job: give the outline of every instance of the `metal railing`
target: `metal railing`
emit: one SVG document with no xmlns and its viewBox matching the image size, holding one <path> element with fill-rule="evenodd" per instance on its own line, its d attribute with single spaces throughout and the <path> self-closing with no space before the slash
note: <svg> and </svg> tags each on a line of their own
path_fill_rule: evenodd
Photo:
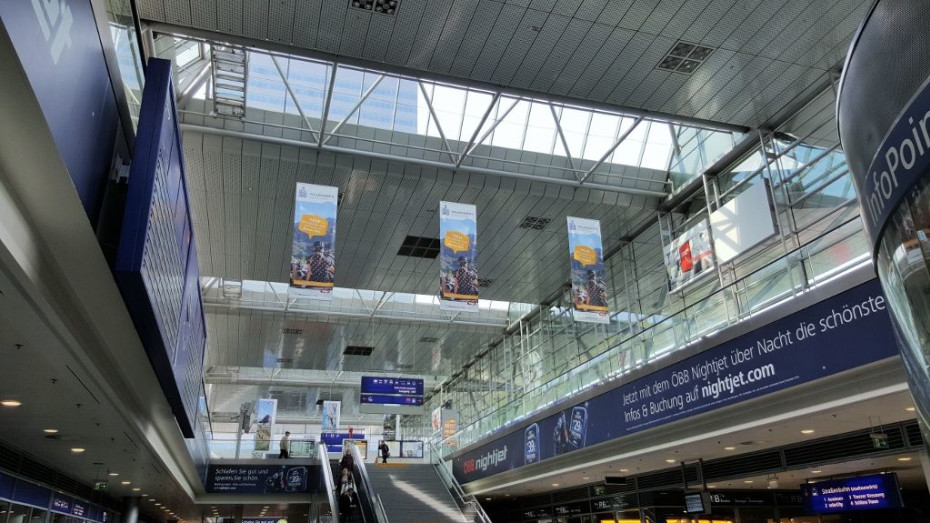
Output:
<svg viewBox="0 0 930 523">
<path fill-rule="evenodd" d="M 454 499 L 466 517 L 472 513 L 474 523 L 493 523 L 474 495 L 465 492 L 454 476 L 446 467 L 443 462 L 441 452 L 434 445 L 432 441 L 429 441 L 430 460 L 444 484 L 450 491 L 453 495 Z"/>
<path fill-rule="evenodd" d="M 340 516 L 338 502 L 336 495 L 337 487 L 333 475 L 325 443 L 320 442 L 317 447 L 317 455 L 321 464 L 321 472 L 323 479 L 323 485 L 326 491 L 326 498 L 329 504 L 332 517 L 334 522 L 340 522 Z"/>
<path fill-rule="evenodd" d="M 358 478 L 359 496 L 360 501 L 368 503 L 370 512 L 374 517 L 377 523 L 390 523 L 387 516 L 380 497 L 373 489 L 365 466 L 365 460 L 356 446 L 353 445 L 349 447 L 353 457 L 354 465 L 356 469 L 355 474 Z M 370 521 L 365 523 L 376 523 Z"/>
</svg>

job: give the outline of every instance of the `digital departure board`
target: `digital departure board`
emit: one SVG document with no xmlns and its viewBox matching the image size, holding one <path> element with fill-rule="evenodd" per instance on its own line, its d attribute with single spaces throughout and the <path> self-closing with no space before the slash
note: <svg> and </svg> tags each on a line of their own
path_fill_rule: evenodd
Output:
<svg viewBox="0 0 930 523">
<path fill-rule="evenodd" d="M 801 485 L 807 511 L 814 513 L 831 513 L 862 510 L 900 508 L 902 504 L 896 474 L 890 473 L 811 483 Z"/>
<path fill-rule="evenodd" d="M 424 396 L 424 379 L 377 377 L 363 376 L 361 383 L 361 394 L 380 394 L 410 396 Z"/>
<path fill-rule="evenodd" d="M 406 396 L 375 394 L 361 394 L 361 403 L 365 404 L 402 405 L 411 405 L 422 406 L 424 401 L 423 396 Z"/>
</svg>

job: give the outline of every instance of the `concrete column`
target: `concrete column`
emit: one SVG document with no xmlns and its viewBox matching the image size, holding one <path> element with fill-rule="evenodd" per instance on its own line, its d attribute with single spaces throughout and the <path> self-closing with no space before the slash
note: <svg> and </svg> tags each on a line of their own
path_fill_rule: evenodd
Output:
<svg viewBox="0 0 930 523">
<path fill-rule="evenodd" d="M 121 500 L 123 501 L 122 510 L 121 523 L 138 523 L 139 515 L 139 497 L 125 497 Z"/>
</svg>

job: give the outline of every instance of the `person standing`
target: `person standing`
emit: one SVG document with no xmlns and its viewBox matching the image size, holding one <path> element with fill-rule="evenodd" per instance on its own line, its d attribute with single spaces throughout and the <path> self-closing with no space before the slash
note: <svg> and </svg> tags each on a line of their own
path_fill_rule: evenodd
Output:
<svg viewBox="0 0 930 523">
<path fill-rule="evenodd" d="M 353 488 L 350 487 L 340 494 L 339 501 L 340 523 L 347 523 L 353 519 L 354 513 L 358 504 L 358 499 Z"/>
<path fill-rule="evenodd" d="M 340 462 L 340 469 L 343 471 L 348 471 L 351 476 L 354 466 L 354 458 L 351 453 L 349 449 L 346 449 L 342 458 Z"/>
<path fill-rule="evenodd" d="M 381 454 L 382 460 L 382 464 L 387 464 L 387 459 L 390 455 L 389 449 L 386 443 L 382 440 L 380 443 L 378 448 Z"/>
<path fill-rule="evenodd" d="M 290 442 L 289 440 L 290 432 L 286 431 L 280 441 L 280 452 L 278 458 L 283 459 L 289 458 L 289 454 Z"/>
</svg>

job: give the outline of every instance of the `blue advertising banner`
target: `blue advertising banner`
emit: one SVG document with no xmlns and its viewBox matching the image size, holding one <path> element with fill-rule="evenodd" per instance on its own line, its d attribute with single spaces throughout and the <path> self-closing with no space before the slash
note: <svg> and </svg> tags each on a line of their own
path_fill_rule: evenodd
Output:
<svg viewBox="0 0 930 523">
<path fill-rule="evenodd" d="M 476 258 L 476 245 L 477 225 L 476 207 L 472 205 L 440 201 L 440 306 L 441 310 L 478 312 L 479 286 Z"/>
<path fill-rule="evenodd" d="M 13 478 L 7 475 L 0 474 L 0 498 L 11 499 L 15 482 Z"/>
<path fill-rule="evenodd" d="M 296 189 L 293 228 L 293 238 L 290 268 L 290 285 L 292 289 L 299 290 L 300 295 L 316 299 L 331 300 L 334 284 L 335 262 L 335 243 L 337 216 L 338 188 L 334 187 L 298 183 Z"/>
<path fill-rule="evenodd" d="M 46 509 L 49 504 L 52 492 L 48 489 L 22 480 L 17 480 L 15 486 L 12 498 L 14 501 Z"/>
<path fill-rule="evenodd" d="M 897 355 L 898 351 L 884 298 L 878 280 L 872 280 L 722 344 L 549 416 L 523 428 L 512 431 L 492 442 L 459 455 L 453 459 L 453 472 L 460 483 L 465 483 L 625 436 L 785 389 Z"/>
<path fill-rule="evenodd" d="M 573 316 L 576 321 L 606 324 L 610 322 L 604 264 L 603 260 L 600 221 L 567 216 L 569 248 L 571 256 L 571 275 Z"/>
<path fill-rule="evenodd" d="M 424 392 L 424 379 L 394 378 L 362 376 L 360 390 L 364 394 L 380 394 L 412 396 L 423 396 Z"/>
<path fill-rule="evenodd" d="M 105 185 L 110 170 L 117 131 L 118 114 L 116 98 L 110 78 L 92 6 L 90 0 L 18 0 L 0 2 L 0 18 L 32 87 L 59 152 L 67 168 L 84 208 L 92 223 L 96 224 Z"/>
<path fill-rule="evenodd" d="M 900 493 L 896 474 L 889 473 L 801 484 L 801 490 L 805 501 L 804 505 L 808 512 L 817 514 L 876 509 L 896 509 L 902 506 Z"/>
<path fill-rule="evenodd" d="M 210 493 L 239 494 L 263 494 L 272 493 L 303 494 L 311 492 L 319 470 L 317 466 L 303 465 L 270 465 L 248 464 L 231 464 L 229 465 L 210 465 L 207 477 L 206 491 Z"/>
<path fill-rule="evenodd" d="M 185 437 L 194 438 L 203 366 L 206 334 L 183 157 L 171 72 L 172 61 L 153 59 L 149 61 L 138 126 L 135 157 L 131 167 L 127 198 L 115 270 L 117 280 L 125 302 L 166 397 Z"/>
<path fill-rule="evenodd" d="M 53 497 L 52 501 L 51 510 L 54 511 L 66 514 L 71 514 L 72 504 L 74 500 L 70 496 L 66 496 L 62 494 L 56 493 Z"/>
</svg>

